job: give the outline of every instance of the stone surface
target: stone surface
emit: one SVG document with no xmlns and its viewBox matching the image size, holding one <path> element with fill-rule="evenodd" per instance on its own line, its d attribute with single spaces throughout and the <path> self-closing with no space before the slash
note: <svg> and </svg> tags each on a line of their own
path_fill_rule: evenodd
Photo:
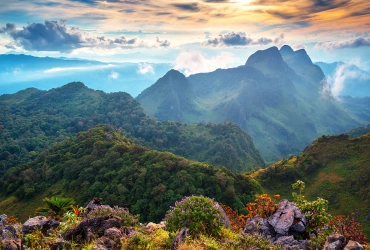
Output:
<svg viewBox="0 0 370 250">
<path fill-rule="evenodd" d="M 2 249 L 5 250 L 21 250 L 21 240 L 19 239 L 6 239 L 2 241 Z"/>
<path fill-rule="evenodd" d="M 109 228 L 105 230 L 104 235 L 105 236 L 106 236 L 113 239 L 120 239 L 123 235 L 121 231 L 117 228 L 115 227 L 111 227 L 113 228 Z"/>
<path fill-rule="evenodd" d="M 305 231 L 306 219 L 299 209 L 295 204 L 287 200 L 283 200 L 279 202 L 277 211 L 273 215 L 268 218 L 268 222 L 274 229 L 277 235 L 286 236 L 293 234 L 297 234 Z"/>
<path fill-rule="evenodd" d="M 343 235 L 337 234 L 332 234 L 327 237 L 327 238 L 323 248 L 325 250 L 342 250 L 344 247 L 345 243 L 345 239 Z"/>
<path fill-rule="evenodd" d="M 344 246 L 344 250 L 362 250 L 364 249 L 362 245 L 355 241 L 349 240 L 349 241 L 345 247 Z"/>
<path fill-rule="evenodd" d="M 91 218 L 87 218 L 83 220 L 74 228 L 67 231 L 65 235 L 65 239 L 69 241 L 70 240 L 74 240 L 78 242 L 85 241 L 91 241 L 96 234 L 99 237 L 104 235 L 105 230 L 112 228 L 120 228 L 123 222 L 121 218 L 114 216 L 111 215 L 107 216 Z"/>
<path fill-rule="evenodd" d="M 119 249 L 118 246 L 115 241 L 105 236 L 102 237 L 97 240 L 99 246 L 100 245 L 101 245 L 105 247 L 106 249 L 111 250 L 117 250 Z"/>
<path fill-rule="evenodd" d="M 90 201 L 86 208 L 88 212 L 89 212 L 97 208 L 102 206 L 102 198 L 94 198 L 94 199 Z"/>
<path fill-rule="evenodd" d="M 5 220 L 7 217 L 7 215 L 6 214 L 2 214 L 1 216 L 0 214 L 0 226 L 2 226 L 3 225 Z"/>
<path fill-rule="evenodd" d="M 24 234 L 28 234 L 30 233 L 37 228 L 40 229 L 42 229 L 45 224 L 49 221 L 45 216 L 37 216 L 32 218 L 31 218 L 26 221 L 23 225 L 22 227 L 22 231 Z"/>
<path fill-rule="evenodd" d="M 270 238 L 271 237 L 273 233 L 271 230 L 273 230 L 270 226 L 267 220 L 267 219 L 259 217 L 253 217 L 255 218 L 248 219 L 244 228 L 244 233 L 247 234 L 260 234 L 266 238 Z"/>
</svg>

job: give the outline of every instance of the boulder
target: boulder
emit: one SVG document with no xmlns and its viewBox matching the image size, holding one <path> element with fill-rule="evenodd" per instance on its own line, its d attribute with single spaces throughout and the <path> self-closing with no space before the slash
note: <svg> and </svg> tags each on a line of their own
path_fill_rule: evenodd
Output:
<svg viewBox="0 0 370 250">
<path fill-rule="evenodd" d="M 7 215 L 6 214 L 2 214 L 1 216 L 0 214 L 0 226 L 2 226 L 4 224 L 5 220 L 7 217 Z"/>
<path fill-rule="evenodd" d="M 349 241 L 345 247 L 344 246 L 344 250 L 363 250 L 364 248 L 361 244 L 355 241 L 349 240 Z"/>
<path fill-rule="evenodd" d="M 295 204 L 287 200 L 283 200 L 279 202 L 277 211 L 273 215 L 268 218 L 268 222 L 274 229 L 277 235 L 277 237 L 282 236 L 286 236 L 298 234 L 303 233 L 305 229 L 305 226 L 307 222 L 305 216 Z"/>
<path fill-rule="evenodd" d="M 22 231 L 24 234 L 28 234 L 35 230 L 36 228 L 40 229 L 44 234 L 47 230 L 51 229 L 55 229 L 59 224 L 59 222 L 53 219 L 50 220 L 48 219 L 44 216 L 37 216 L 27 220 L 23 225 L 22 227 Z"/>
<path fill-rule="evenodd" d="M 266 218 L 262 218 L 258 216 L 256 217 L 247 219 L 246 224 L 244 228 L 244 233 L 247 234 L 260 234 L 264 237 L 267 238 L 271 238 L 273 233 L 271 230 L 273 230 L 270 226 Z"/>
<path fill-rule="evenodd" d="M 97 208 L 102 206 L 102 198 L 94 198 L 94 199 L 90 201 L 86 208 L 88 212 L 89 212 Z"/>
<path fill-rule="evenodd" d="M 23 249 L 21 247 L 21 240 L 19 239 L 6 239 L 1 241 L 2 245 L 2 249 L 5 250 L 19 250 Z"/>
<path fill-rule="evenodd" d="M 273 244 L 280 244 L 283 250 L 284 249 L 301 249 L 308 250 L 309 248 L 309 241 L 305 240 L 300 240 L 300 241 L 293 239 L 295 238 L 291 235 L 292 236 L 285 236 L 279 237 L 275 242 L 274 240 Z"/>
<path fill-rule="evenodd" d="M 117 243 L 113 240 L 105 236 L 102 237 L 98 239 L 97 240 L 98 245 L 101 245 L 105 247 L 106 249 L 111 250 L 117 250 L 119 249 Z"/>
<path fill-rule="evenodd" d="M 4 240 L 5 239 L 18 239 L 20 234 L 21 234 L 20 226 L 17 224 L 13 225 L 8 225 L 4 226 L 2 230 L 0 228 L 0 239 Z"/>
<path fill-rule="evenodd" d="M 106 216 L 91 218 L 87 218 L 82 220 L 75 228 L 69 229 L 66 233 L 64 238 L 67 240 L 73 240 L 78 242 L 87 241 L 91 241 L 95 235 L 99 236 L 103 236 L 106 230 L 112 228 L 118 228 L 122 225 L 123 221 L 122 219 L 116 216 L 110 215 Z"/>
<path fill-rule="evenodd" d="M 104 231 L 104 236 L 106 236 L 114 240 L 120 239 L 123 235 L 121 231 L 117 228 L 115 227 L 111 227 L 113 228 L 109 228 Z"/>
<path fill-rule="evenodd" d="M 345 238 L 343 235 L 337 234 L 332 234 L 328 236 L 324 245 L 324 250 L 341 250 L 344 248 L 345 244 Z"/>
</svg>

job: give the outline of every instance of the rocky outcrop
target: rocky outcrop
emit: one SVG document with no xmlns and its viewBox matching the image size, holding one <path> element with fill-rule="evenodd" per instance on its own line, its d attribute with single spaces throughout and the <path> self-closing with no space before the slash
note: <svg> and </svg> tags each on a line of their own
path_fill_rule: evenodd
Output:
<svg viewBox="0 0 370 250">
<path fill-rule="evenodd" d="M 120 228 L 124 222 L 121 218 L 114 216 L 110 215 L 108 216 L 89 218 L 83 219 L 76 227 L 71 229 L 67 231 L 64 238 L 67 240 L 73 240 L 79 242 L 85 241 L 89 241 L 93 240 L 95 236 L 103 236 L 106 230 L 112 228 Z"/>
<path fill-rule="evenodd" d="M 44 216 L 37 216 L 27 220 L 23 225 L 22 227 L 22 231 L 24 234 L 28 234 L 33 232 L 35 229 L 39 229 L 42 230 L 43 233 L 45 233 L 50 229 L 55 229 L 60 223 L 57 221 L 53 219 L 48 219 Z"/>
<path fill-rule="evenodd" d="M 251 219 L 248 219 L 244 228 L 244 234 L 259 234 L 268 239 L 269 239 L 272 244 L 277 244 L 281 245 L 285 249 L 309 249 L 309 242 L 306 240 L 295 240 L 294 236 L 298 235 L 302 235 L 305 230 L 306 223 L 306 219 L 304 215 L 297 206 L 293 203 L 287 200 L 283 200 L 278 204 L 278 208 L 276 212 L 268 218 L 255 217 Z"/>
<path fill-rule="evenodd" d="M 355 241 L 350 240 L 344 248 L 344 250 L 362 250 L 365 248 L 362 245 Z"/>
</svg>

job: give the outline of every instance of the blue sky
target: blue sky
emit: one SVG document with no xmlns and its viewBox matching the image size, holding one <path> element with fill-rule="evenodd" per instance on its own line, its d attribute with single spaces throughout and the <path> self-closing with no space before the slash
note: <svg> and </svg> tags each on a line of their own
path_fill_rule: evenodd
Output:
<svg viewBox="0 0 370 250">
<path fill-rule="evenodd" d="M 83 58 L 103 61 L 138 62 L 161 62 L 172 63 L 175 68 L 181 69 L 188 74 L 244 64 L 250 54 L 260 49 L 288 44 L 295 49 L 305 48 L 313 60 L 326 62 L 341 61 L 351 62 L 369 71 L 370 45 L 370 2 L 366 0 L 209 0 L 196 1 L 178 0 L 111 0 L 107 1 L 89 0 L 27 0 L 11 0 L 0 2 L 0 53 L 14 52 L 40 56 Z"/>
</svg>

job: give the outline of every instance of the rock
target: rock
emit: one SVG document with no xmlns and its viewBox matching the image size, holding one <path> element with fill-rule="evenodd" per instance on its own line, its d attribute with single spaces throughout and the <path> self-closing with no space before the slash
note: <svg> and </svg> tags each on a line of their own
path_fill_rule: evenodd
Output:
<svg viewBox="0 0 370 250">
<path fill-rule="evenodd" d="M 7 217 L 7 215 L 6 214 L 2 214 L 1 216 L 0 214 L 0 226 L 2 226 L 4 224 L 5 220 Z"/>
<path fill-rule="evenodd" d="M 109 228 L 105 230 L 104 235 L 105 236 L 106 236 L 114 240 L 120 239 L 123 235 L 121 231 L 117 228 L 115 227 L 111 227 L 113 228 Z"/>
<path fill-rule="evenodd" d="M 122 225 L 123 221 L 122 219 L 116 216 L 108 215 L 108 216 L 89 218 L 84 219 L 74 228 L 67 231 L 65 235 L 65 240 L 74 240 L 78 242 L 85 241 L 90 241 L 93 239 L 94 235 L 103 236 L 105 231 L 110 228 L 118 228 Z"/>
<path fill-rule="evenodd" d="M 102 237 L 97 240 L 99 246 L 100 245 L 101 245 L 105 247 L 105 249 L 112 250 L 117 250 L 119 249 L 116 243 L 116 242 L 109 238 L 105 236 Z"/>
<path fill-rule="evenodd" d="M 50 245 L 50 250 L 68 250 L 72 249 L 72 247 L 70 243 L 66 241 L 65 242 L 63 238 L 60 238 L 60 239 L 51 246 Z"/>
<path fill-rule="evenodd" d="M 306 223 L 306 219 L 298 207 L 293 203 L 287 200 L 283 200 L 279 202 L 277 211 L 273 215 L 268 218 L 268 222 L 274 229 L 278 237 L 281 236 L 285 236 L 298 234 L 304 232 Z"/>
<path fill-rule="evenodd" d="M 171 249 L 172 250 L 178 249 L 179 244 L 185 241 L 186 237 L 189 233 L 189 229 L 187 228 L 182 228 L 180 232 L 176 235 L 172 242 Z"/>
<path fill-rule="evenodd" d="M 2 242 L 2 249 L 5 250 L 19 250 L 23 249 L 21 247 L 21 240 L 19 239 L 6 239 L 0 242 Z"/>
<path fill-rule="evenodd" d="M 345 242 L 345 238 L 343 235 L 337 234 L 332 234 L 328 236 L 324 245 L 324 250 L 340 250 L 344 248 Z"/>
<path fill-rule="evenodd" d="M 253 217 L 255 218 L 248 219 L 244 228 L 244 233 L 247 234 L 260 234 L 264 237 L 267 238 L 271 238 L 272 234 L 269 223 L 268 222 L 266 218 L 257 217 Z"/>
<path fill-rule="evenodd" d="M 94 198 L 94 199 L 90 201 L 86 208 L 88 212 L 89 212 L 97 208 L 102 206 L 102 198 Z"/>
<path fill-rule="evenodd" d="M 349 241 L 345 247 L 344 246 L 344 250 L 362 250 L 364 249 L 362 245 L 355 241 L 349 240 Z"/>
<path fill-rule="evenodd" d="M 308 250 L 309 248 L 309 241 L 305 240 L 300 240 L 300 241 L 293 239 L 295 238 L 291 235 L 292 236 L 285 236 L 279 237 L 275 242 L 274 240 L 273 244 L 280 244 L 283 250 L 284 249 L 301 249 Z"/>
<path fill-rule="evenodd" d="M 4 240 L 5 239 L 18 239 L 20 234 L 21 234 L 21 229 L 20 231 L 19 225 L 15 224 L 16 225 L 7 225 L 1 230 L 0 231 L 0 239 Z"/>
<path fill-rule="evenodd" d="M 94 250 L 109 250 L 104 246 L 99 244 L 95 246 L 91 249 Z"/>
<path fill-rule="evenodd" d="M 223 223 L 225 227 L 230 228 L 231 224 L 229 219 L 226 215 L 225 211 L 224 210 L 219 204 L 220 203 L 216 203 L 216 205 L 221 212 L 222 214 L 221 218 L 221 222 Z"/>
<path fill-rule="evenodd" d="M 36 228 L 41 229 L 42 229 L 45 224 L 49 221 L 45 216 L 37 216 L 32 218 L 31 218 L 26 221 L 23 225 L 22 227 L 22 231 L 24 234 L 28 234 L 35 230 Z"/>
</svg>

